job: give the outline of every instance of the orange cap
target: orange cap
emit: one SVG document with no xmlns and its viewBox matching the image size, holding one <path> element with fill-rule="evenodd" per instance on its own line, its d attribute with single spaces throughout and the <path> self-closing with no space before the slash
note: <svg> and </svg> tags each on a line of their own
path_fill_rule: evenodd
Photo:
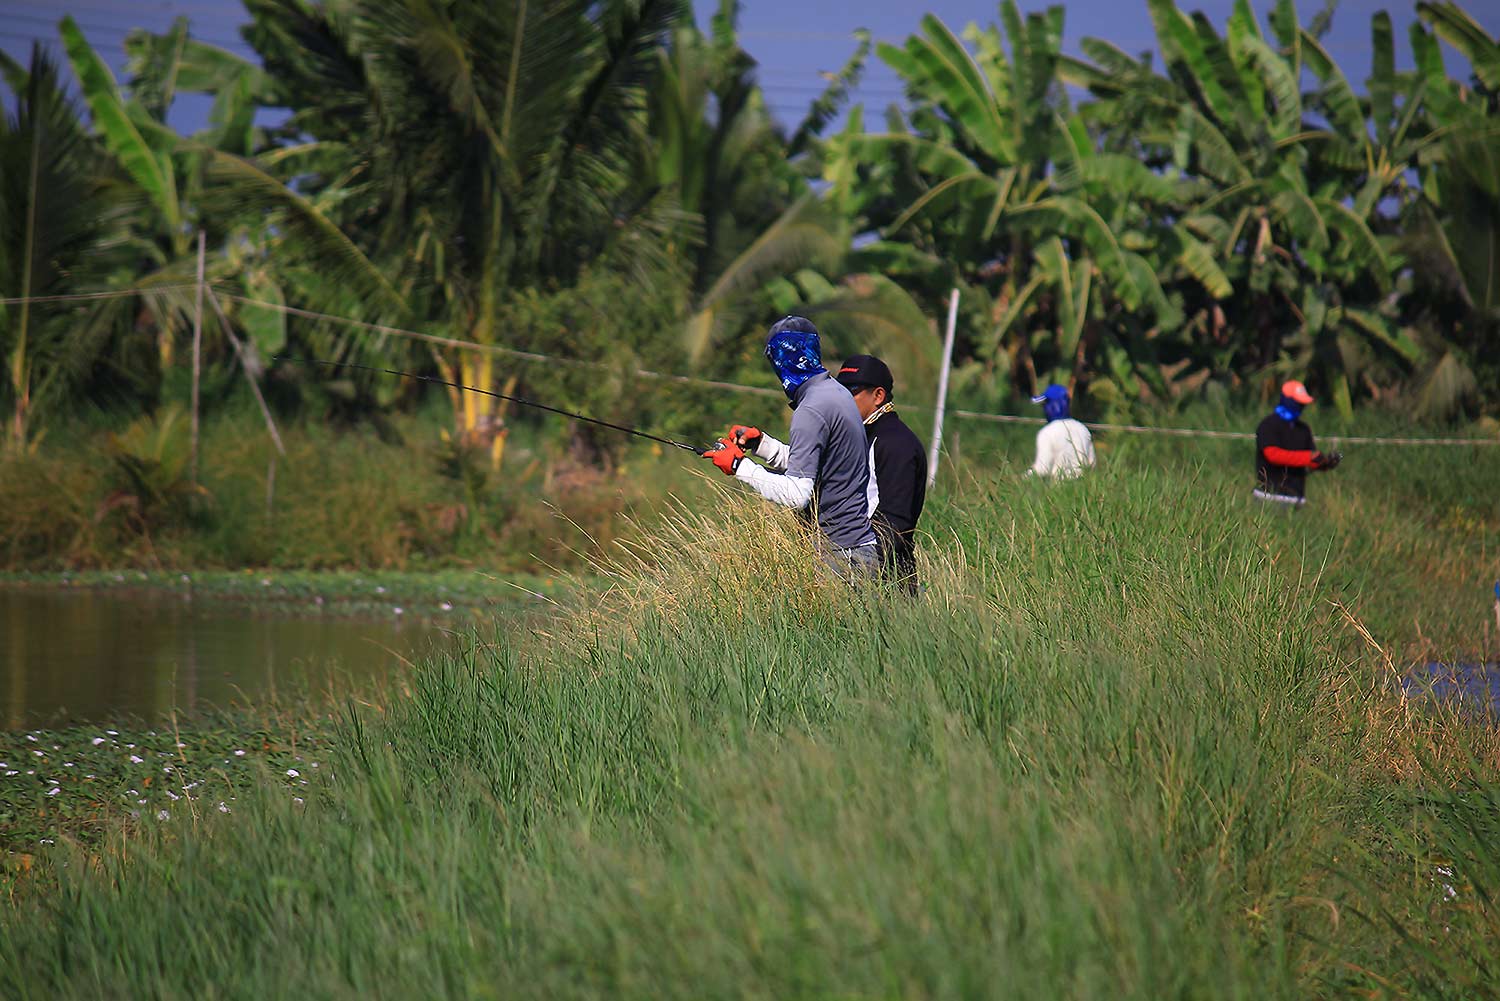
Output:
<svg viewBox="0 0 1500 1001">
<path fill-rule="evenodd" d="M 1280 394 L 1304 405 L 1310 404 L 1315 401 L 1301 381 L 1289 380 L 1282 385 Z"/>
</svg>

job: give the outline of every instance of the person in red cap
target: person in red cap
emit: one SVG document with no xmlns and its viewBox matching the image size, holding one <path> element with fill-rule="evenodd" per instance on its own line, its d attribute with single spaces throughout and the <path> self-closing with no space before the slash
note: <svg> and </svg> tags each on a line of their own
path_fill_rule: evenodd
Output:
<svg viewBox="0 0 1500 1001">
<path fill-rule="evenodd" d="M 1308 470 L 1331 470 L 1341 462 L 1341 452 L 1324 453 L 1316 450 L 1313 435 L 1307 424 L 1300 419 L 1303 408 L 1314 401 L 1301 381 L 1291 380 L 1282 384 L 1280 404 L 1258 426 L 1256 432 L 1256 484 L 1253 495 L 1256 499 L 1295 505 L 1305 504 L 1305 484 Z"/>
</svg>

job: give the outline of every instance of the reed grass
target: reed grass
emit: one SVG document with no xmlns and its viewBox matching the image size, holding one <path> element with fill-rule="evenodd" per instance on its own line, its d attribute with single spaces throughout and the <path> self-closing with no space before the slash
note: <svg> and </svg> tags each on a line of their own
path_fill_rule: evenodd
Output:
<svg viewBox="0 0 1500 1001">
<path fill-rule="evenodd" d="M 920 599 L 844 583 L 816 569 L 798 523 L 717 485 L 625 544 L 585 542 L 577 553 L 605 583 L 601 597 L 530 635 L 473 633 L 417 668 L 388 702 L 342 707 L 329 769 L 293 801 L 275 775 L 239 794 L 233 813 L 146 826 L 105 853 L 63 850 L 40 861 L 52 890 L 19 894 L 0 910 L 0 994 L 10 998 L 108 996 L 882 997 L 1031 996 L 1110 997 L 1484 996 L 1495 991 L 1497 731 L 1403 698 L 1391 683 L 1416 616 L 1454 617 L 1442 643 L 1486 644 L 1482 615 L 1461 623 L 1457 587 L 1486 568 L 1429 581 L 1407 565 L 1453 539 L 1334 504 L 1286 518 L 1252 506 L 1235 480 L 1202 467 L 1174 476 L 1112 462 L 1078 483 L 1033 484 L 972 467 L 932 502 Z"/>
</svg>

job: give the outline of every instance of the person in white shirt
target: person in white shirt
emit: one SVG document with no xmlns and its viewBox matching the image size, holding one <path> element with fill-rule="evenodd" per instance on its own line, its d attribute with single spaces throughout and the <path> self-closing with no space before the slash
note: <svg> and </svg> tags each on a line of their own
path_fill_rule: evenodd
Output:
<svg viewBox="0 0 1500 1001">
<path fill-rule="evenodd" d="M 1069 416 L 1069 395 L 1066 387 L 1053 383 L 1041 395 L 1032 397 L 1032 402 L 1043 404 L 1047 422 L 1038 433 L 1036 441 L 1037 457 L 1027 474 L 1064 478 L 1074 478 L 1081 475 L 1084 467 L 1092 467 L 1095 463 L 1095 452 L 1090 432 L 1086 426 Z"/>
</svg>

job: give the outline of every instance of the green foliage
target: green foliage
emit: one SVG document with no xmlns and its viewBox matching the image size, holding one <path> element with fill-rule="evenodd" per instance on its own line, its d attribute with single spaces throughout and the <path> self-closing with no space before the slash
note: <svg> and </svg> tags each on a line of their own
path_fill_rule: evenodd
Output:
<svg viewBox="0 0 1500 1001">
<path fill-rule="evenodd" d="M 0 567 L 15 570 L 265 567 L 283 569 L 480 567 L 510 571 L 576 566 L 612 539 L 634 534 L 622 516 L 659 490 L 675 489 L 691 496 L 702 483 L 677 456 L 620 452 L 614 440 L 599 442 L 612 469 L 600 471 L 600 457 L 574 449 L 564 420 L 523 415 L 512 427 L 506 467 L 499 476 L 488 468 L 487 454 L 474 455 L 440 439 L 431 416 L 402 418 L 387 428 L 387 441 L 367 427 L 353 432 L 321 422 L 283 427 L 287 455 L 274 463 L 274 490 L 267 496 L 273 449 L 242 390 L 230 411 L 203 423 L 199 489 L 187 478 L 187 421 L 182 411 L 168 408 L 160 419 L 142 418 L 121 434 L 65 426 L 47 440 L 50 447 L 0 460 Z M 699 418 L 690 427 L 656 426 L 655 430 L 708 440 L 711 428 Z M 651 387 L 664 413 L 682 409 L 682 397 Z M 632 420 L 619 402 L 603 413 Z M 616 391 L 646 392 L 636 383 Z"/>
<path fill-rule="evenodd" d="M 195 512 L 195 506 L 208 495 L 190 476 L 191 448 L 186 416 L 180 409 L 169 406 L 151 418 L 140 418 L 123 432 L 107 436 L 105 453 L 113 465 L 107 481 L 115 487 L 102 502 L 96 519 L 117 511 L 122 512 L 133 527 L 148 533 L 164 523 L 187 521 Z"/>
<path fill-rule="evenodd" d="M 38 46 L 27 68 L 8 63 L 6 76 L 16 100 L 0 122 L 0 288 L 5 296 L 53 296 L 104 281 L 129 262 L 118 216 L 131 202 L 121 190 L 120 176 L 102 150 L 91 141 L 55 65 Z M 94 365 L 107 358 L 123 372 L 117 384 L 128 382 L 130 350 L 117 339 L 127 318 L 114 303 L 81 309 L 40 303 L 0 305 L 0 354 L 5 355 L 6 377 L 0 387 L 0 398 L 5 402 L 11 443 L 23 445 L 28 412 L 49 418 L 69 393 L 88 387 Z"/>
<path fill-rule="evenodd" d="M 194 229 L 207 233 L 209 282 L 265 306 L 224 300 L 277 410 L 373 417 L 420 403 L 413 387 L 280 359 L 304 356 L 372 362 L 495 389 L 515 375 L 521 389 L 609 412 L 630 396 L 630 368 L 737 378 L 772 313 L 817 312 L 838 348 L 886 351 L 924 382 L 950 289 L 963 292 L 956 356 L 961 383 L 998 405 L 1055 378 L 1104 406 L 1177 406 L 1208 393 L 1255 397 L 1294 375 L 1343 408 L 1403 396 L 1421 419 L 1459 417 L 1492 408 L 1500 336 L 1495 59 L 1500 47 L 1455 3 L 1421 3 L 1409 36 L 1414 71 L 1401 70 L 1389 15 L 1371 18 L 1371 75 L 1357 87 L 1322 44 L 1328 9 L 1303 22 L 1291 0 L 1275 4 L 1263 26 L 1251 3 L 1238 2 L 1222 26 L 1166 0 L 1149 2 L 1162 66 L 1095 37 L 1080 41 L 1084 59 L 1062 54 L 1063 7 L 1031 12 L 1004 0 L 993 24 L 957 29 L 928 14 L 909 38 L 874 48 L 900 75 L 908 98 L 874 131 L 856 106 L 838 136 L 822 136 L 861 78 L 872 42 L 864 32 L 790 135 L 775 122 L 738 33 L 739 4 L 724 0 L 703 29 L 677 0 L 548 3 L 382 0 L 320 5 L 291 0 L 249 0 L 247 35 L 261 66 L 194 38 L 188 21 L 126 39 L 128 77 L 118 81 L 70 17 L 58 29 L 90 121 L 85 125 L 48 64 L 2 66 L 15 111 L 0 134 L 0 290 L 43 295 L 145 288 L 146 295 L 0 310 L 12 442 L 27 442 L 26 414 L 50 424 L 71 393 L 135 414 L 177 400 L 194 306 Z M 278 305 L 560 357 L 575 370 L 619 369 L 593 382 L 494 362 L 495 357 L 276 310 Z M 460 396 L 448 400 L 465 449 L 507 419 L 501 408 Z M 180 137 L 164 124 L 175 100 L 189 92 L 213 97 L 208 129 Z M 211 374 L 238 364 L 211 318 L 203 355 Z M 1474 68 L 1469 84 L 1448 77 L 1445 44 Z M 651 409 L 632 420 L 690 425 L 694 417 Z M 283 127 L 257 128 L 258 110 L 289 108 Z M 610 463 L 609 449 L 583 438 L 580 453 Z M 604 288 L 619 302 L 600 312 Z"/>
<path fill-rule="evenodd" d="M 1160 74 L 1100 39 L 1083 40 L 1090 62 L 1060 56 L 1061 8 L 1023 18 L 1015 4 L 1002 4 L 999 27 L 969 30 L 967 48 L 933 16 L 903 47 L 883 46 L 879 53 L 903 76 L 913 105 L 890 134 L 837 136 L 834 181 L 858 221 L 921 253 L 950 261 L 954 275 L 911 269 L 898 275 L 935 313 L 948 281 L 962 286 L 979 328 L 960 348 L 993 377 L 1028 392 L 1049 377 L 1110 398 L 1146 398 L 1162 403 L 1217 382 L 1233 387 L 1297 375 L 1326 388 L 1345 410 L 1362 393 L 1379 396 L 1398 386 L 1431 399 L 1432 364 L 1455 335 L 1423 315 L 1423 297 L 1401 281 L 1409 264 L 1399 234 L 1425 232 L 1409 176 L 1413 165 L 1465 162 L 1485 178 L 1486 155 L 1465 155 L 1461 143 L 1494 131 L 1494 106 L 1458 96 L 1445 79 L 1431 38 L 1414 29 L 1422 78 L 1396 74 L 1388 17 L 1377 15 L 1372 28 L 1377 59 L 1364 102 L 1319 42 L 1324 14 L 1303 29 L 1290 2 L 1271 15 L 1278 48 L 1267 42 L 1248 3 L 1236 6 L 1222 37 L 1202 15 L 1187 16 L 1169 0 L 1149 4 L 1166 68 Z M 1461 11 L 1423 9 L 1461 49 L 1483 63 L 1492 45 Z M 1471 242 L 1495 230 L 1485 202 L 1454 218 L 1454 237 Z M 1482 248 L 1456 256 L 1430 235 L 1422 249 L 1482 272 L 1494 257 Z M 1094 97 L 1072 112 L 1061 85 L 1085 85 Z M 1455 414 L 1473 397 L 1458 393 L 1424 415 Z M 1429 166 L 1422 193 L 1436 199 L 1446 179 Z M 1455 202 L 1483 186 L 1454 177 Z M 1309 95 L 1300 90 L 1304 68 L 1321 84 Z"/>
</svg>

